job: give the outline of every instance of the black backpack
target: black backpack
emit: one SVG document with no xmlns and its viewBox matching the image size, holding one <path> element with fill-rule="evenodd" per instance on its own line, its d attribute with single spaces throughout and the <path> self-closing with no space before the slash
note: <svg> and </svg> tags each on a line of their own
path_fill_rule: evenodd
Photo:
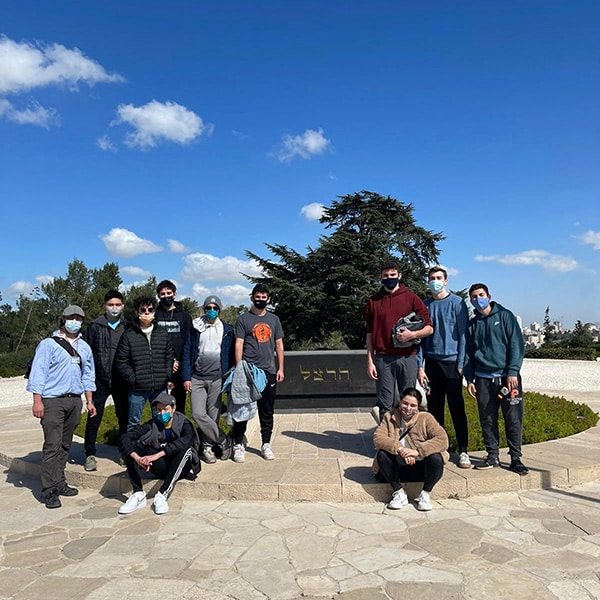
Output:
<svg viewBox="0 0 600 600">
<path fill-rule="evenodd" d="M 63 338 L 56 336 L 52 336 L 52 339 L 73 357 L 79 357 L 78 353 L 72 345 Z M 33 362 L 33 358 L 27 362 L 25 375 L 24 376 L 25 379 L 29 379 L 31 371 Z M 79 365 L 82 371 L 83 370 L 83 366 L 80 358 Z"/>
</svg>

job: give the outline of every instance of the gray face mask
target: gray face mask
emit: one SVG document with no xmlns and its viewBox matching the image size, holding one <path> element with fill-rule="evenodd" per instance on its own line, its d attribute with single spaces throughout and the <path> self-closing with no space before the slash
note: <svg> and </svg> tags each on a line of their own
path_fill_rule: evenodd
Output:
<svg viewBox="0 0 600 600">
<path fill-rule="evenodd" d="M 123 309 L 110 308 L 107 312 L 111 317 L 115 318 L 119 317 L 122 313 Z"/>
<path fill-rule="evenodd" d="M 77 333 L 80 331 L 82 324 L 81 322 L 75 319 L 71 319 L 69 320 L 65 320 L 64 328 L 68 333 L 73 334 Z"/>
</svg>

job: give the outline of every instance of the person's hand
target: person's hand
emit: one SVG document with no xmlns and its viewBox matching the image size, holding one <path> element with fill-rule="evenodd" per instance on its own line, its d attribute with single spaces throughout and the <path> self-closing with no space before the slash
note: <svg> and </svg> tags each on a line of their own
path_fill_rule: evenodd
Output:
<svg viewBox="0 0 600 600">
<path fill-rule="evenodd" d="M 508 388 L 510 391 L 514 390 L 518 390 L 518 378 L 515 376 L 508 376 L 506 380 L 506 384 Z"/>
<path fill-rule="evenodd" d="M 277 383 L 281 383 L 284 379 L 284 373 L 283 369 L 278 369 L 276 375 L 276 381 Z"/>
<path fill-rule="evenodd" d="M 367 365 L 367 373 L 370 379 L 377 380 L 378 376 L 377 375 L 377 370 L 374 364 L 372 363 L 371 363 Z"/>
<path fill-rule="evenodd" d="M 183 384 L 184 390 L 187 392 L 191 392 L 192 390 L 192 385 L 191 381 L 184 381 Z"/>
<path fill-rule="evenodd" d="M 421 387 L 425 388 L 425 382 L 428 382 L 428 378 L 426 377 L 424 369 L 422 367 L 418 369 L 417 375 L 417 379 Z"/>
<path fill-rule="evenodd" d="M 32 410 L 33 416 L 39 419 L 42 419 L 44 415 L 44 406 L 41 397 L 37 400 L 34 398 Z"/>
<path fill-rule="evenodd" d="M 417 337 L 415 332 L 413 332 L 405 328 L 400 328 L 395 336 L 398 341 L 402 343 L 412 342 Z"/>
<path fill-rule="evenodd" d="M 95 405 L 92 403 L 86 403 L 86 407 L 87 411 L 89 417 L 94 417 L 97 415 L 97 411 Z"/>
<path fill-rule="evenodd" d="M 468 383 L 467 388 L 467 390 L 470 396 L 473 396 L 471 397 L 476 398 L 476 388 L 474 383 Z"/>
<path fill-rule="evenodd" d="M 179 362 L 178 360 L 174 360 L 173 365 L 173 373 L 177 373 L 179 369 Z"/>
</svg>

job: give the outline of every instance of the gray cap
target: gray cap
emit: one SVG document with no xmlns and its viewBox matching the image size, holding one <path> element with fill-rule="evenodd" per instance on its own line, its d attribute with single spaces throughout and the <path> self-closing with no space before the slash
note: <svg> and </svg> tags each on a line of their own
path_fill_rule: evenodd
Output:
<svg viewBox="0 0 600 600">
<path fill-rule="evenodd" d="M 69 305 L 63 310 L 62 315 L 64 317 L 75 315 L 80 316 L 85 319 L 85 314 L 82 308 L 76 305 Z"/>
<path fill-rule="evenodd" d="M 156 398 L 152 400 L 152 405 L 159 403 L 166 405 L 175 405 L 176 399 L 175 401 L 175 397 L 168 393 L 164 392 L 160 394 L 156 397 Z"/>
<path fill-rule="evenodd" d="M 221 300 L 218 296 L 214 295 L 211 295 L 206 297 L 203 304 L 203 308 L 210 304 L 214 304 L 218 306 L 219 310 L 219 312 L 222 308 L 222 304 Z"/>
</svg>

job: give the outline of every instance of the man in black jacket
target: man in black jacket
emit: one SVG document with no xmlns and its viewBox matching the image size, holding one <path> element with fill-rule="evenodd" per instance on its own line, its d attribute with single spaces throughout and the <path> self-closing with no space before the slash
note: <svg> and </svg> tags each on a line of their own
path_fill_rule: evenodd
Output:
<svg viewBox="0 0 600 600">
<path fill-rule="evenodd" d="M 140 473 L 140 469 L 150 472 L 158 478 L 165 480 L 154 497 L 154 510 L 156 514 L 165 514 L 169 509 L 167 501 L 178 480 L 187 477 L 195 478 L 200 469 L 200 463 L 198 455 L 199 442 L 195 428 L 185 416 L 175 410 L 175 400 L 170 394 L 162 393 L 152 401 L 153 418 L 145 423 L 137 426 L 123 435 L 120 440 L 120 449 L 125 457 L 127 470 L 133 489 L 132 495 L 119 510 L 119 514 L 128 514 L 146 505 L 146 495 L 143 489 Z"/>
<path fill-rule="evenodd" d="M 104 314 L 90 323 L 85 334 L 85 339 L 91 348 L 94 357 L 96 390 L 93 394 L 92 399 L 97 412 L 95 416 L 88 415 L 86 425 L 84 446 L 86 457 L 84 467 L 86 471 L 93 471 L 97 470 L 96 453 L 96 441 L 99 427 L 103 416 L 105 404 L 109 394 L 112 397 L 119 426 L 119 436 L 127 431 L 128 405 L 128 392 L 127 385 L 119 376 L 113 368 L 116 351 L 120 339 L 123 333 L 129 326 L 123 316 L 123 296 L 118 290 L 109 290 L 104 296 Z"/>
<path fill-rule="evenodd" d="M 146 401 L 152 402 L 160 393 L 166 391 L 168 381 L 172 374 L 174 363 L 173 351 L 169 335 L 165 329 L 154 324 L 155 309 L 153 297 L 141 296 L 134 299 L 134 306 L 136 317 L 132 326 L 121 336 L 115 358 L 115 365 L 119 374 L 128 386 L 128 402 L 129 412 L 127 428 L 128 431 L 140 424 L 142 414 Z"/>
<path fill-rule="evenodd" d="M 185 341 L 192 328 L 192 318 L 184 308 L 181 302 L 176 301 L 176 286 L 171 280 L 163 280 L 157 286 L 157 295 L 160 303 L 156 309 L 156 324 L 165 328 L 169 334 L 176 362 L 171 380 L 174 386 L 171 392 L 176 399 L 176 410 L 185 414 L 186 393 L 179 368 L 183 358 L 183 352 Z"/>
</svg>

